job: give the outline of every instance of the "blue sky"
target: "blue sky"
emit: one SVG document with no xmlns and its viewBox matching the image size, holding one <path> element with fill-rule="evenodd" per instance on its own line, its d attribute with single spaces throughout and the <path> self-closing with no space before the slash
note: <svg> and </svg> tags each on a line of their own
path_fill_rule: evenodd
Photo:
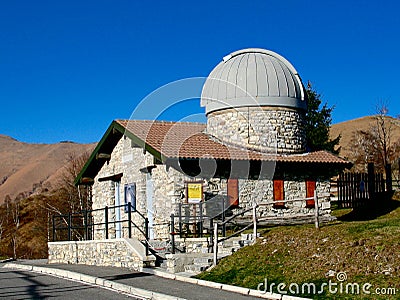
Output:
<svg viewBox="0 0 400 300">
<path fill-rule="evenodd" d="M 130 117 L 137 104 L 151 92 L 170 82 L 190 77 L 206 76 L 225 55 L 242 48 L 257 47 L 273 50 L 287 58 L 295 67 L 305 83 L 310 80 L 329 106 L 334 106 L 333 123 L 373 114 L 377 103 L 384 100 L 389 108 L 389 114 L 395 116 L 400 113 L 399 85 L 400 51 L 400 5 L 398 1 L 233 1 L 135 1 L 131 0 L 109 1 L 41 1 L 16 1 L 1 1 L 0 9 L 0 132 L 25 142 L 51 143 L 67 140 L 86 143 L 98 141 L 113 119 Z M 203 113 L 198 100 L 192 100 L 164 113 L 164 119 L 179 120 L 189 115 Z"/>
</svg>

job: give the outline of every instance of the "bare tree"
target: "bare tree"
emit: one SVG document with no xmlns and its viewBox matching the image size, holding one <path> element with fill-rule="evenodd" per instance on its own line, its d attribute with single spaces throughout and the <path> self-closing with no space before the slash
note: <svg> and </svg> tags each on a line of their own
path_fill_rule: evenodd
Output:
<svg viewBox="0 0 400 300">
<path fill-rule="evenodd" d="M 17 254 L 18 238 L 19 238 L 18 231 L 20 224 L 20 200 L 17 196 L 13 201 L 9 203 L 8 208 L 10 211 L 12 226 L 13 227 L 11 239 L 13 251 L 13 258 L 15 259 L 17 258 Z"/>
<path fill-rule="evenodd" d="M 89 153 L 87 151 L 81 155 L 77 155 L 76 153 L 70 153 L 67 158 L 67 163 L 61 180 L 62 184 L 63 195 L 68 201 L 69 206 L 71 212 L 80 211 L 91 208 L 90 196 L 87 190 L 84 186 L 75 186 L 74 181 L 85 164 L 89 157 Z"/>
<path fill-rule="evenodd" d="M 91 199 L 91 192 L 90 187 L 80 186 L 75 186 L 74 183 L 75 179 L 86 162 L 89 157 L 89 153 L 85 152 L 84 154 L 78 155 L 75 153 L 70 153 L 67 158 L 67 162 L 59 184 L 59 188 L 57 192 L 53 197 L 54 201 L 49 201 L 46 203 L 46 207 L 50 214 L 62 215 L 66 215 L 70 213 L 78 213 L 86 210 L 90 210 L 92 206 Z M 82 234 L 75 230 L 74 233 L 80 240 L 82 238 Z M 68 223 L 68 219 L 62 218 L 62 222 L 67 225 Z M 84 225 L 84 219 L 82 217 L 82 225 Z"/>
<path fill-rule="evenodd" d="M 5 221 L 5 217 L 3 213 L 2 215 L 2 211 L 0 211 L 0 242 L 1 242 L 4 230 L 5 230 L 5 225 L 4 227 L 5 223 L 4 225 Z"/>
<path fill-rule="evenodd" d="M 377 170 L 381 172 L 384 172 L 387 165 L 393 163 L 396 159 L 395 154 L 399 144 L 393 142 L 394 118 L 388 116 L 388 107 L 384 104 L 379 104 L 376 109 L 377 113 L 373 116 L 374 122 L 367 131 L 361 130 L 357 130 L 354 134 L 351 143 L 351 147 L 353 151 L 351 159 L 355 162 L 356 169 L 361 170 L 359 169 L 366 170 L 367 162 L 373 162 Z"/>
<path fill-rule="evenodd" d="M 373 129 L 375 134 L 377 138 L 378 146 L 378 152 L 380 155 L 380 159 L 384 167 L 390 162 L 392 133 L 393 129 L 393 125 L 391 121 L 388 117 L 388 110 L 387 105 L 383 104 L 377 107 L 377 114 L 375 115 L 375 119 L 376 125 Z"/>
</svg>

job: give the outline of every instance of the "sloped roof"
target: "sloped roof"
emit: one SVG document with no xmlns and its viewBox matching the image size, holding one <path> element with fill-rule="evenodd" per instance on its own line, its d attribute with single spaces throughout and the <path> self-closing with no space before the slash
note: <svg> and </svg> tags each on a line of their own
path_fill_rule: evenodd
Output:
<svg viewBox="0 0 400 300">
<path fill-rule="evenodd" d="M 343 168 L 351 166 L 351 163 L 335 155 L 326 151 L 308 152 L 310 153 L 285 155 L 277 154 L 267 154 L 256 151 L 223 144 L 213 137 L 205 133 L 206 125 L 198 123 L 153 121 L 137 120 L 114 120 L 99 143 L 75 181 L 76 185 L 82 182 L 82 178 L 88 177 L 93 179 L 106 161 L 97 159 L 99 153 L 111 154 L 113 149 L 120 138 L 124 135 L 128 137 L 135 143 L 162 161 L 166 161 L 169 159 L 202 159 L 260 161 L 275 161 L 278 163 L 305 163 L 333 165 Z"/>
<path fill-rule="evenodd" d="M 121 120 L 116 120 L 117 123 L 124 127 L 128 131 L 145 142 L 160 153 L 167 158 L 206 158 L 234 160 L 271 160 L 285 162 L 335 163 L 342 164 L 348 162 L 330 152 L 324 151 L 309 152 L 304 154 L 299 154 L 283 155 L 262 153 L 257 151 L 223 144 L 204 132 L 207 125 L 198 123 L 171 122 L 155 121 Z"/>
</svg>

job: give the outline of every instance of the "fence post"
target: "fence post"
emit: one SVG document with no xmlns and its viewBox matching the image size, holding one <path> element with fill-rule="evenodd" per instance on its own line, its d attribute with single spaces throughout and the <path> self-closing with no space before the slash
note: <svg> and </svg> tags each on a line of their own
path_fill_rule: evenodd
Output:
<svg viewBox="0 0 400 300">
<path fill-rule="evenodd" d="M 343 179 L 343 173 L 340 173 L 337 180 L 337 190 L 338 204 L 338 208 L 343 208 L 342 195 L 342 188 L 341 184 Z"/>
<path fill-rule="evenodd" d="M 319 208 L 318 201 L 317 192 L 315 189 L 314 193 L 314 197 L 315 213 L 315 228 L 318 229 L 319 229 Z"/>
<path fill-rule="evenodd" d="M 210 225 L 209 229 L 210 235 L 210 242 L 213 247 L 213 238 L 214 234 L 213 236 L 214 226 L 214 222 L 213 218 L 210 218 Z M 209 246 L 209 251 L 213 252 L 212 251 L 212 247 L 211 250 Z"/>
<path fill-rule="evenodd" d="M 216 222 L 214 225 L 214 233 L 213 250 L 213 265 L 215 266 L 217 264 L 218 252 L 218 225 Z"/>
<path fill-rule="evenodd" d="M 132 238 L 132 225 L 131 227 L 132 223 L 132 207 L 130 201 L 128 204 L 128 234 L 129 238 Z"/>
<path fill-rule="evenodd" d="M 170 232 L 171 236 L 172 251 L 171 249 L 172 254 L 175 254 L 175 229 L 174 218 L 175 218 L 174 214 L 171 214 Z"/>
<path fill-rule="evenodd" d="M 199 205 L 199 216 L 200 220 L 199 227 L 200 234 L 200 238 L 202 238 L 203 234 L 203 217 L 202 210 L 203 206 L 202 204 L 204 203 L 200 202 Z"/>
<path fill-rule="evenodd" d="M 149 221 L 147 217 L 145 219 L 145 231 L 146 247 L 146 256 L 150 255 L 149 254 Z"/>
<path fill-rule="evenodd" d="M 71 230 L 72 222 L 72 216 L 70 212 L 68 215 L 68 241 L 71 241 L 72 234 Z"/>
<path fill-rule="evenodd" d="M 94 227 L 93 222 L 94 224 L 92 212 L 91 210 L 88 216 L 88 226 L 89 240 L 93 240 L 94 238 Z"/>
<path fill-rule="evenodd" d="M 53 225 L 52 229 L 53 235 L 53 241 L 54 243 L 56 239 L 56 235 L 55 222 L 55 215 L 53 215 L 52 218 L 53 224 L 51 225 Z"/>
<path fill-rule="evenodd" d="M 375 195 L 375 175 L 374 164 L 372 163 L 368 163 L 368 184 L 369 200 L 372 201 Z"/>
<path fill-rule="evenodd" d="M 223 197 L 221 197 L 222 201 L 222 236 L 225 237 L 226 235 L 225 217 L 225 198 Z"/>
<path fill-rule="evenodd" d="M 88 224 L 87 215 L 87 211 L 85 208 L 84 213 L 84 239 L 87 240 L 88 240 L 88 226 L 87 222 Z"/>
<path fill-rule="evenodd" d="M 108 239 L 108 206 L 107 206 L 103 209 L 105 209 L 105 229 L 106 239 Z"/>
<path fill-rule="evenodd" d="M 257 237 L 257 217 L 256 212 L 257 204 L 255 203 L 253 203 L 253 233 L 254 241 L 256 241 Z"/>
<path fill-rule="evenodd" d="M 387 164 L 385 167 L 386 183 L 386 191 L 391 192 L 392 192 L 392 173 L 391 164 Z"/>
<path fill-rule="evenodd" d="M 181 239 L 182 237 L 182 203 L 179 203 L 178 207 L 179 207 L 178 213 L 179 215 L 179 234 Z"/>
</svg>

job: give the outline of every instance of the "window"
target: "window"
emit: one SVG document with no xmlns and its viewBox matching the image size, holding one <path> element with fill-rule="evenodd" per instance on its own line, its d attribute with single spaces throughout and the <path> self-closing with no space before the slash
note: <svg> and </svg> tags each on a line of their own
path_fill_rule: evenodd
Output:
<svg viewBox="0 0 400 300">
<path fill-rule="evenodd" d="M 136 211 L 136 183 L 132 183 L 130 184 L 126 184 L 124 187 L 124 194 L 125 212 L 128 212 L 128 204 L 132 205 L 131 206 L 131 211 Z"/>
<path fill-rule="evenodd" d="M 227 194 L 229 201 L 229 203 L 230 207 L 234 208 L 239 206 L 239 196 L 238 183 L 238 179 L 228 179 L 227 184 Z"/>
<path fill-rule="evenodd" d="M 306 198 L 314 197 L 314 193 L 316 189 L 316 184 L 315 180 L 306 180 Z M 309 208 L 313 208 L 315 207 L 315 203 L 314 199 L 309 199 L 311 200 L 306 200 L 306 207 Z"/>
<path fill-rule="evenodd" d="M 273 181 L 273 186 L 274 204 L 274 208 L 285 208 L 285 203 L 283 202 L 284 198 L 284 181 L 280 179 L 276 179 L 274 180 Z"/>
</svg>

